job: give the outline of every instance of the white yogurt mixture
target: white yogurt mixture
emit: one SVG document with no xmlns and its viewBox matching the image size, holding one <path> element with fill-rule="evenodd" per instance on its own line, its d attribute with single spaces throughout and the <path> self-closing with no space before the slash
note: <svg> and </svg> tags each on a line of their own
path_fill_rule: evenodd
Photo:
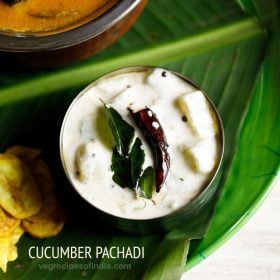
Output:
<svg viewBox="0 0 280 280">
<path fill-rule="evenodd" d="M 101 210 L 119 217 L 135 219 L 146 219 L 164 216 L 187 204 L 201 192 L 211 179 L 218 163 L 220 155 L 219 128 L 213 108 L 202 92 L 198 91 L 195 87 L 167 70 L 157 68 L 144 71 L 120 74 L 107 78 L 100 79 L 79 95 L 70 108 L 66 116 L 61 136 L 61 151 L 65 169 L 71 182 L 82 197 Z M 170 157 L 170 169 L 165 182 L 159 193 L 154 192 L 151 200 L 137 197 L 136 192 L 128 187 L 122 188 L 112 180 L 111 161 L 114 144 L 111 132 L 105 116 L 104 106 L 101 100 L 118 111 L 124 119 L 134 127 L 136 131 L 135 135 L 141 138 L 144 145 L 145 155 L 144 169 L 153 163 L 152 153 L 141 132 L 137 127 L 128 111 L 128 107 L 135 111 L 148 107 L 155 113 L 164 131 Z"/>
</svg>

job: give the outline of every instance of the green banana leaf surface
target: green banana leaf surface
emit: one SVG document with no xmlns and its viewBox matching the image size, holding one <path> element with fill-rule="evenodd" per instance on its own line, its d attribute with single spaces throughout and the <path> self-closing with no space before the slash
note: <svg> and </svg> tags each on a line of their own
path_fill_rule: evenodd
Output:
<svg viewBox="0 0 280 280">
<path fill-rule="evenodd" d="M 172 0 L 150 0 L 145 10 L 131 30 L 114 45 L 85 61 L 67 67 L 44 70 L 28 70 L 23 67 L 13 68 L 5 58 L 0 56 L 0 146 L 1 152 L 11 145 L 18 144 L 40 148 L 55 177 L 59 195 L 68 210 L 68 220 L 65 228 L 57 237 L 41 240 L 24 235 L 18 245 L 18 259 L 9 263 L 7 273 L 0 272 L 0 279 L 158 279 L 167 280 L 180 279 L 182 272 L 192 267 L 208 256 L 244 224 L 255 211 L 279 176 L 280 102 L 279 88 L 280 64 L 279 7 L 276 1 L 248 0 L 233 1 L 225 0 Z M 208 206 L 207 212 L 198 216 L 197 220 L 172 233 L 141 236 L 125 234 L 112 229 L 102 223 L 87 204 L 73 191 L 66 179 L 60 163 L 58 142 L 61 123 L 68 106 L 81 89 L 104 73 L 125 66 L 145 64 L 163 66 L 183 74 L 201 86 L 215 103 L 222 118 L 224 126 L 226 143 L 223 163 L 215 197 Z M 51 259 L 41 258 L 31 259 L 28 255 L 28 251 L 31 246 L 43 247 L 56 246 L 126 247 L 141 246 L 145 247 L 145 257 L 140 259 Z"/>
</svg>

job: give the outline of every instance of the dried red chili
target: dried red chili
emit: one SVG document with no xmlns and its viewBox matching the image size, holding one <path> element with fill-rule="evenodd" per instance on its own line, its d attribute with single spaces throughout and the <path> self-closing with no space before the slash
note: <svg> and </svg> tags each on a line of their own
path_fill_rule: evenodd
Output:
<svg viewBox="0 0 280 280">
<path fill-rule="evenodd" d="M 136 124 L 140 128 L 144 135 L 147 141 L 151 147 L 154 155 L 155 162 L 156 184 L 156 192 L 159 192 L 167 176 L 170 166 L 170 158 L 169 154 L 167 150 L 168 146 L 165 139 L 164 132 L 158 119 L 157 118 L 155 113 L 150 109 L 146 107 L 146 108 L 136 112 L 133 112 L 130 108 L 129 110 L 133 117 Z"/>
</svg>

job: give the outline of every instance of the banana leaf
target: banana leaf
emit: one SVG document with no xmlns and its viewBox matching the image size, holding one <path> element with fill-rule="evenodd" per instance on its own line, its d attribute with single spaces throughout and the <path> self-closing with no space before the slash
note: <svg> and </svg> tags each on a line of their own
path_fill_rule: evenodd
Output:
<svg viewBox="0 0 280 280">
<path fill-rule="evenodd" d="M 17 260 L 9 263 L 7 274 L 0 272 L 0 279 L 103 279 L 180 279 L 183 269 L 188 269 L 209 255 L 238 229 L 251 216 L 279 175 L 279 138 L 280 134 L 279 117 L 280 106 L 277 81 L 280 73 L 279 35 L 277 32 L 279 8 L 274 1 L 260 1 L 196 0 L 180 1 L 155 0 L 150 2 L 135 25 L 127 34 L 111 47 L 86 61 L 62 68 L 43 70 L 28 70 L 23 67 L 15 69 L 9 65 L 9 61 L 1 56 L 0 77 L 0 145 L 1 151 L 10 146 L 16 144 L 38 147 L 43 150 L 43 155 L 51 168 L 56 180 L 59 194 L 68 209 L 68 221 L 64 230 L 59 236 L 44 240 L 35 239 L 25 235 L 20 241 L 18 247 L 19 256 Z M 63 173 L 59 160 L 58 139 L 61 122 L 68 106 L 82 88 L 104 73 L 117 68 L 136 64 L 144 64 L 164 66 L 184 74 L 202 86 L 217 106 L 224 124 L 226 143 L 224 161 L 218 183 L 216 195 L 202 215 L 198 216 L 195 222 L 185 225 L 182 231 L 169 234 L 159 234 L 140 236 L 125 234 L 112 229 L 100 222 L 92 209 L 79 198 L 69 185 Z M 28 251 L 31 246 L 63 246 L 119 247 L 145 246 L 145 259 L 63 259 L 29 258 Z M 189 240 L 204 236 L 213 215 L 212 221 L 205 237 L 199 240 Z M 187 264 L 185 259 L 190 245 Z M 212 214 L 218 200 L 216 211 Z"/>
</svg>

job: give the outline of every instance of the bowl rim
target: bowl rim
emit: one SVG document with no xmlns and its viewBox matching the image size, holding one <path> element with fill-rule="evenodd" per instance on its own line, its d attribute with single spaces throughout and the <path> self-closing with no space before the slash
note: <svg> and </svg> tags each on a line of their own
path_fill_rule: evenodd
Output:
<svg viewBox="0 0 280 280">
<path fill-rule="evenodd" d="M 173 220 L 179 215 L 185 215 L 193 211 L 196 207 L 201 206 L 201 200 L 204 200 L 211 192 L 211 186 L 214 186 L 215 179 L 220 171 L 223 159 L 225 146 L 225 140 L 223 124 L 222 120 L 216 106 L 203 89 L 192 80 L 180 73 L 165 67 L 148 65 L 137 65 L 133 66 L 123 67 L 109 72 L 96 79 L 78 93 L 76 97 L 73 99 L 66 112 L 62 123 L 59 138 L 59 143 L 60 157 L 63 169 L 67 179 L 72 187 L 80 197 L 95 209 L 107 217 L 131 223 L 145 222 L 148 223 L 158 223 L 163 220 Z M 65 126 L 69 115 L 78 100 L 86 94 L 97 83 L 104 79 L 116 76 L 116 75 L 128 73 L 135 71 L 144 71 L 150 69 L 161 69 L 170 72 L 191 85 L 198 90 L 202 92 L 211 106 L 215 115 L 219 129 L 219 133 L 218 138 L 220 142 L 219 157 L 216 165 L 209 180 L 203 189 L 192 201 L 170 213 L 166 215 L 158 217 L 139 219 L 128 218 L 115 215 L 99 208 L 84 197 L 72 181 L 67 169 L 63 151 L 63 138 Z"/>
<path fill-rule="evenodd" d="M 59 49 L 69 47 L 84 42 L 97 36 L 116 24 L 134 9 L 142 0 L 119 0 L 116 4 L 107 11 L 95 19 L 92 20 L 81 25 L 68 30 L 43 36 L 41 35 L 38 36 L 30 34 L 12 32 L 0 31 L 0 51 L 17 52 L 27 52 L 46 51 Z"/>
</svg>

